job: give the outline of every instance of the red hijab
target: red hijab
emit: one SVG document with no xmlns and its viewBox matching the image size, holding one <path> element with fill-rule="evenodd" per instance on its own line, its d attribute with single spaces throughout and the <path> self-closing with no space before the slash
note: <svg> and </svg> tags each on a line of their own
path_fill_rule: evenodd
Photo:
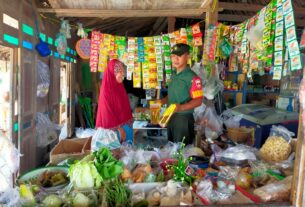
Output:
<svg viewBox="0 0 305 207">
<path fill-rule="evenodd" d="M 108 65 L 103 77 L 102 84 L 100 92 L 96 122 L 96 128 L 100 127 L 108 129 L 111 129 L 119 127 L 129 122 L 132 118 L 132 114 L 130 105 L 128 97 L 125 89 L 123 83 L 118 83 L 116 79 L 115 70 L 115 66 L 118 64 L 123 64 L 119 61 L 115 59 L 109 61 Z"/>
</svg>

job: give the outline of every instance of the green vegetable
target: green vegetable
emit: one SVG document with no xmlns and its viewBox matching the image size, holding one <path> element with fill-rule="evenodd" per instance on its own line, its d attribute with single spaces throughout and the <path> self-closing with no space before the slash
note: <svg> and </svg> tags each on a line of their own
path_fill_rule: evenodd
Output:
<svg viewBox="0 0 305 207">
<path fill-rule="evenodd" d="M 116 178 L 107 183 L 105 183 L 104 193 L 105 199 L 107 203 L 108 207 L 112 207 L 121 206 L 130 207 L 131 205 L 131 194 L 130 190 L 125 187 L 125 186 L 119 178 Z"/>
<path fill-rule="evenodd" d="M 149 204 L 150 203 L 146 200 L 142 200 L 138 202 L 133 205 L 133 207 L 147 207 Z"/>
<path fill-rule="evenodd" d="M 49 207 L 60 207 L 62 205 L 62 201 L 57 195 L 51 194 L 52 195 L 48 195 L 47 198 L 46 196 L 42 203 L 44 205 L 42 206 Z"/>
<path fill-rule="evenodd" d="M 89 207 L 90 205 L 90 199 L 88 197 L 81 193 L 77 193 L 73 200 L 73 207 Z"/>
<path fill-rule="evenodd" d="M 93 154 L 95 157 L 94 164 L 100 175 L 103 179 L 104 180 L 106 180 L 117 177 L 119 175 L 123 172 L 123 164 L 114 158 L 113 157 L 111 151 L 107 148 L 101 148 L 100 150 L 93 153 Z"/>
<path fill-rule="evenodd" d="M 89 155 L 85 157 L 85 158 L 78 162 L 70 166 L 68 174 L 69 178 L 70 176 L 70 181 L 73 185 L 74 187 L 79 188 L 89 188 L 100 187 L 103 179 L 98 172 L 96 168 L 92 159 L 93 157 Z"/>
</svg>

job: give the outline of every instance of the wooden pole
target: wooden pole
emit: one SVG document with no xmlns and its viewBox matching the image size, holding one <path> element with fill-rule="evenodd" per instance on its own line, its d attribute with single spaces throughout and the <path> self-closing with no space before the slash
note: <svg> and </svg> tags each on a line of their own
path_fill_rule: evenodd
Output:
<svg viewBox="0 0 305 207">
<path fill-rule="evenodd" d="M 168 33 L 174 32 L 175 30 L 175 26 L 176 18 L 174 17 L 168 17 Z"/>
<path fill-rule="evenodd" d="M 303 111 L 301 106 L 300 108 L 299 119 L 298 133 L 297 138 L 296 152 L 294 164 L 294 172 L 293 176 L 294 176 L 292 185 L 291 198 L 291 199 L 293 206 L 304 206 L 304 201 L 303 197 L 304 189 L 304 175 L 305 155 L 305 142 L 304 135 L 303 122 L 302 115 Z M 303 77 L 305 77 L 305 71 L 303 68 Z"/>
<path fill-rule="evenodd" d="M 217 23 L 218 19 L 218 9 L 219 3 L 218 5 L 218 0 L 213 0 L 210 5 L 210 8 L 208 12 L 206 12 L 206 18 L 205 25 L 205 29 L 208 29 L 209 27 L 209 25 L 215 25 Z"/>
</svg>

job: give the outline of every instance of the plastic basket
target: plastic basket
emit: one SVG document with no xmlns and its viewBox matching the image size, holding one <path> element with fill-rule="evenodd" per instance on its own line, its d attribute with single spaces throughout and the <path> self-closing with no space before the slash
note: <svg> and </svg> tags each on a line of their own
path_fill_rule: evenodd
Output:
<svg viewBox="0 0 305 207">
<path fill-rule="evenodd" d="M 230 139 L 234 142 L 239 143 L 247 143 L 251 145 L 252 145 L 254 137 L 254 130 L 253 128 L 249 128 L 242 127 L 238 128 L 228 128 L 227 133 L 227 137 Z"/>
</svg>

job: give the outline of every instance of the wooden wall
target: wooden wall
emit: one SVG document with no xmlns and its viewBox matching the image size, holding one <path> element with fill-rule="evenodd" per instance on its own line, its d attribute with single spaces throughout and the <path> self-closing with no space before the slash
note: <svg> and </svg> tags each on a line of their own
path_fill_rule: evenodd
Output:
<svg viewBox="0 0 305 207">
<path fill-rule="evenodd" d="M 38 38 L 36 38 L 35 19 L 35 15 L 38 19 L 40 32 L 46 35 L 46 38 L 51 37 L 54 43 L 60 26 L 58 22 L 52 22 L 48 19 L 41 19 L 37 13 L 35 8 L 30 0 L 4 0 L 5 3 L 0 4 L 0 44 L 9 47 L 14 48 L 14 86 L 17 92 L 11 95 L 18 97 L 19 102 L 18 107 L 19 116 L 15 118 L 18 123 L 18 134 L 16 131 L 14 141 L 18 146 L 22 155 L 20 170 L 22 172 L 43 164 L 46 153 L 51 149 L 49 148 L 38 148 L 36 144 L 37 140 L 36 135 L 35 118 L 37 112 L 47 113 L 53 122 L 57 124 L 58 118 L 58 114 L 60 95 L 59 89 L 60 85 L 60 61 L 67 61 L 66 59 L 56 58 L 53 56 L 56 49 L 54 45 L 49 45 L 53 52 L 52 56 L 43 58 L 39 56 L 34 47 L 38 42 Z M 48 95 L 43 98 L 36 97 L 37 87 L 37 71 L 36 66 L 38 58 L 49 66 L 51 83 Z M 3 23 L 3 13 L 19 21 L 19 28 L 16 29 Z M 18 45 L 11 44 L 4 40 L 4 33 L 19 39 Z M 22 32 L 22 24 L 25 24 L 33 28 L 34 32 L 33 37 Z M 22 46 L 23 40 L 33 44 L 33 50 L 27 49 Z M 68 41 L 68 46 L 75 51 L 74 46 L 75 38 Z M 76 59 L 75 55 L 68 54 L 71 58 Z M 76 73 L 76 66 L 74 70 L 71 72 Z"/>
</svg>

